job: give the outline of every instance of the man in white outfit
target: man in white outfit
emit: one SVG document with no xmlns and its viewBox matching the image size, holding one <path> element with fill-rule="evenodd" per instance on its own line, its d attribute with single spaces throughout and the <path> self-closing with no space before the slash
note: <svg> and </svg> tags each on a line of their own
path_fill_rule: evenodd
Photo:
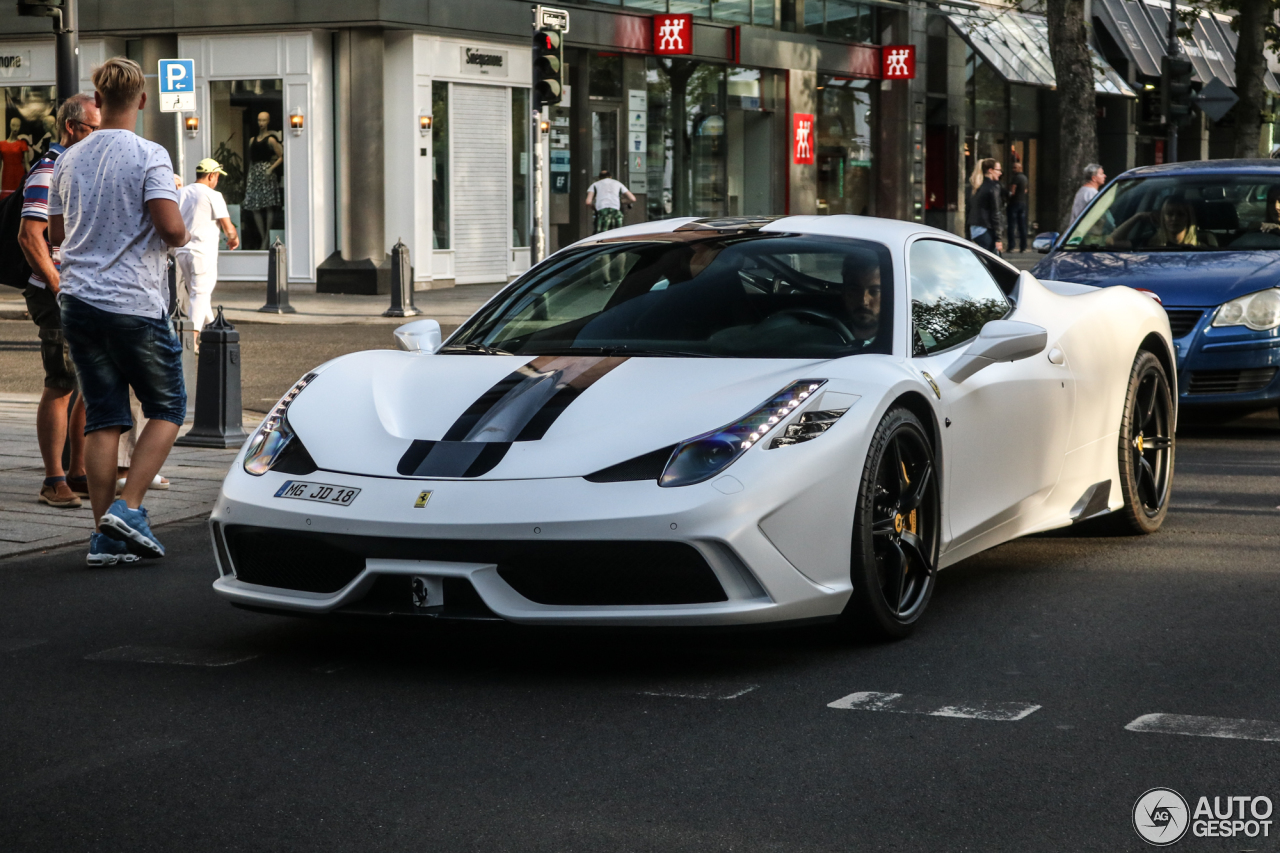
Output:
<svg viewBox="0 0 1280 853">
<path fill-rule="evenodd" d="M 220 231 L 226 235 L 228 250 L 235 250 L 239 245 L 239 238 L 222 194 L 216 191 L 219 177 L 226 174 L 219 163 L 211 158 L 205 158 L 196 166 L 196 183 L 182 188 L 179 193 L 179 208 L 192 240 L 174 252 L 181 279 L 179 291 L 185 311 L 195 326 L 197 351 L 200 329 L 214 318 L 211 308 L 212 294 L 217 282 L 217 269 Z"/>
</svg>

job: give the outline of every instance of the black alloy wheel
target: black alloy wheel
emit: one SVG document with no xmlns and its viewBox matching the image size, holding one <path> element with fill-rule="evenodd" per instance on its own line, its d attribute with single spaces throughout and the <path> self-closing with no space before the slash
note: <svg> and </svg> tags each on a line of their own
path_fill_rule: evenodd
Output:
<svg viewBox="0 0 1280 853">
<path fill-rule="evenodd" d="M 1150 534 L 1159 529 L 1167 514 L 1173 474 L 1175 442 L 1174 404 L 1165 369 L 1159 360 L 1150 352 L 1140 351 L 1133 365 L 1127 391 L 1119 436 L 1118 459 L 1124 506 L 1112 516 L 1112 525 L 1117 532 L 1134 535 Z"/>
<path fill-rule="evenodd" d="M 852 538 L 851 571 L 853 594 L 845 615 L 854 628 L 875 638 L 894 639 L 908 636 L 929 602 L 935 581 L 941 527 L 938 472 L 926 430 L 917 417 L 907 409 L 892 409 L 880 423 L 872 440 L 859 491 Z"/>
</svg>

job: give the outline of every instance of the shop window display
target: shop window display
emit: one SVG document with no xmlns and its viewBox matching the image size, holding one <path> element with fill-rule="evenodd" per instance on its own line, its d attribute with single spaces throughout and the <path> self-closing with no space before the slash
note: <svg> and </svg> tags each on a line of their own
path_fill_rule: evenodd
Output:
<svg viewBox="0 0 1280 853">
<path fill-rule="evenodd" d="M 871 81 L 820 77 L 819 81 L 817 127 L 818 213 L 869 215 L 872 195 L 871 167 L 872 162 L 871 126 L 876 88 Z"/>
<path fill-rule="evenodd" d="M 238 228 L 244 249 L 266 251 L 277 238 L 286 243 L 284 208 L 284 105 L 282 80 L 276 79 L 215 81 L 210 84 L 213 145 L 213 156 L 228 173 L 219 181 L 219 190 L 225 198 L 232 221 Z"/>
<path fill-rule="evenodd" d="M 5 105 L 3 137 L 0 141 L 0 199 L 20 189 L 27 170 L 48 148 L 50 143 L 56 141 L 55 94 L 53 87 L 4 87 Z"/>
<path fill-rule="evenodd" d="M 451 249 L 450 186 L 449 83 L 437 81 L 432 83 L 432 192 L 433 214 L 433 248 L 439 250 Z"/>
</svg>

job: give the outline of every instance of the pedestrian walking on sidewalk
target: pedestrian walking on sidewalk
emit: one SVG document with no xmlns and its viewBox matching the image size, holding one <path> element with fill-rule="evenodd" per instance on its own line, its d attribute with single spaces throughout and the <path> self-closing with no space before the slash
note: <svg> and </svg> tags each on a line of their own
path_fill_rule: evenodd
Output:
<svg viewBox="0 0 1280 853">
<path fill-rule="evenodd" d="M 1014 251 L 1014 246 L 1019 245 L 1018 251 L 1023 253 L 1027 252 L 1028 227 L 1028 194 L 1029 182 L 1021 161 L 1014 161 L 1007 207 L 1008 227 L 1008 243 L 1010 252 Z"/>
<path fill-rule="evenodd" d="M 969 203 L 967 214 L 969 237 L 973 242 L 987 250 L 1001 255 L 1004 250 L 1001 238 L 1006 230 L 1004 197 L 1005 192 L 999 181 L 1003 170 L 998 161 L 992 158 L 985 158 L 978 162 L 970 179 L 970 183 L 974 191 Z"/>
<path fill-rule="evenodd" d="M 100 130 L 59 157 L 54 170 L 50 198 L 50 240 L 62 250 L 60 305 L 64 331 L 80 380 L 86 407 L 86 471 L 96 530 L 90 540 L 89 565 L 113 563 L 128 553 L 148 557 L 163 557 L 164 549 L 151 531 L 143 501 L 149 485 L 164 463 L 187 413 L 180 357 L 181 347 L 167 320 L 167 247 L 183 247 L 190 238 L 182 218 L 170 160 L 165 149 L 134 134 L 138 113 L 146 105 L 145 78 L 138 63 L 116 56 L 94 71 L 95 100 L 101 112 Z M 114 502 L 119 434 L 131 428 L 130 387 L 149 420 L 137 442 L 121 497 Z"/>
<path fill-rule="evenodd" d="M 92 96 L 77 93 L 65 101 L 56 114 L 60 137 L 49 144 L 47 152 L 32 168 L 24 181 L 19 244 L 32 272 L 24 292 L 28 313 L 39 329 L 45 386 L 37 410 L 37 438 L 46 474 L 37 501 L 56 508 L 79 508 L 82 504 L 81 497 L 88 497 L 84 463 L 84 434 L 85 412 L 82 394 L 68 412 L 68 404 L 79 386 L 64 337 L 58 303 L 60 257 L 57 248 L 50 245 L 48 237 L 49 190 L 56 160 L 68 148 L 82 141 L 98 127 L 100 116 Z M 62 463 L 64 446 L 70 442 L 69 469 L 64 471 Z"/>
<path fill-rule="evenodd" d="M 180 188 L 179 203 L 184 223 L 191 236 L 190 243 L 174 251 L 180 278 L 179 286 L 180 302 L 195 328 L 197 352 L 200 332 L 204 324 L 215 319 L 211 308 L 212 294 L 217 282 L 220 232 L 226 236 L 228 250 L 235 250 L 239 245 L 239 237 L 222 194 L 216 190 L 220 176 L 227 174 L 216 160 L 206 157 L 196 166 L 196 183 Z"/>
<path fill-rule="evenodd" d="M 598 180 L 589 186 L 586 198 L 586 206 L 595 208 L 594 233 L 599 233 L 623 226 L 623 218 L 621 203 L 624 196 L 628 203 L 634 203 L 637 199 L 622 183 L 612 178 L 608 169 L 604 169 L 599 173 Z"/>
<path fill-rule="evenodd" d="M 1098 193 L 1101 187 L 1106 183 L 1107 177 L 1101 164 L 1091 163 L 1084 168 L 1084 182 L 1074 197 L 1071 212 L 1071 221 L 1074 222 Z"/>
</svg>

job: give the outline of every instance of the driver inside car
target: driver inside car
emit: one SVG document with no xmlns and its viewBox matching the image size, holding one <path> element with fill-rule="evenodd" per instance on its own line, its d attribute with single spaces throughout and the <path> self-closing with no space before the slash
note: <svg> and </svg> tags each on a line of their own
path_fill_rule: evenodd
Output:
<svg viewBox="0 0 1280 853">
<path fill-rule="evenodd" d="M 873 344 L 879 331 L 881 307 L 881 274 L 879 262 L 873 258 L 863 258 L 856 255 L 847 255 L 843 261 L 842 277 L 844 285 L 842 295 L 848 319 L 848 326 L 857 342 L 865 347 Z"/>
</svg>

